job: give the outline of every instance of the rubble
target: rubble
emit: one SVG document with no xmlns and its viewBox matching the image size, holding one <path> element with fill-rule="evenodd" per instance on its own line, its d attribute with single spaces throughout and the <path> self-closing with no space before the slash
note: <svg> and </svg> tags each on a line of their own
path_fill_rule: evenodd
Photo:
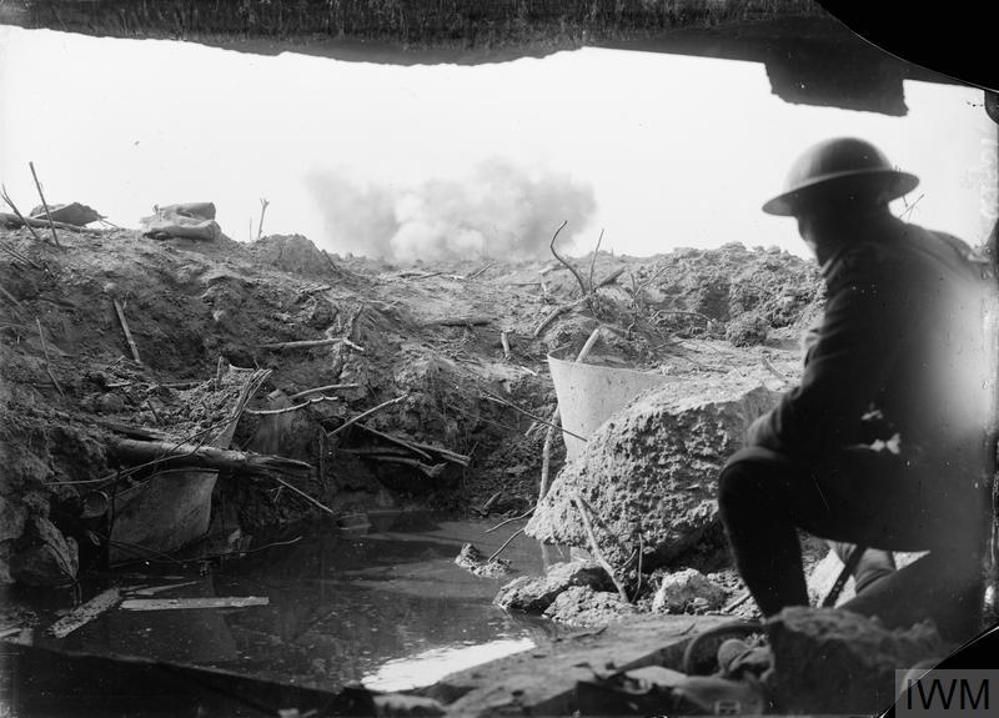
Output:
<svg viewBox="0 0 999 718">
<path fill-rule="evenodd" d="M 577 491 L 593 509 L 599 546 L 613 565 L 623 565 L 638 546 L 637 534 L 641 533 L 646 568 L 652 568 L 680 558 L 718 525 L 715 495 L 717 475 L 727 457 L 740 446 L 748 424 L 775 404 L 778 394 L 762 385 L 760 377 L 731 376 L 699 381 L 672 382 L 643 395 L 600 427 L 590 438 L 583 453 L 563 468 L 524 531 L 543 541 L 587 548 L 587 538 L 571 499 Z"/>
<path fill-rule="evenodd" d="M 909 668 L 924 660 L 945 657 L 950 650 L 931 623 L 927 622 L 904 629 L 887 630 L 876 620 L 841 610 L 795 607 L 785 609 L 767 622 L 766 628 L 774 662 L 774 670 L 768 684 L 781 711 L 798 714 L 837 713 L 877 714 L 891 704 L 895 689 L 895 671 Z"/>
<path fill-rule="evenodd" d="M 494 600 L 495 604 L 506 610 L 517 610 L 535 613 L 541 613 L 548 609 L 560 594 L 574 586 L 586 586 L 592 589 L 603 589 L 611 586 L 609 578 L 604 570 L 594 562 L 584 561 L 573 561 L 554 564 L 543 577 L 521 576 L 504 585 Z"/>
<path fill-rule="evenodd" d="M 623 617 L 636 614 L 638 611 L 635 606 L 624 602 L 617 593 L 608 591 L 597 591 L 588 585 L 571 586 L 559 594 L 544 612 L 544 616 L 558 622 L 583 627 L 604 626 Z"/>
<path fill-rule="evenodd" d="M 653 612 L 684 613 L 696 611 L 700 612 L 716 610 L 722 607 L 727 597 L 725 590 L 712 582 L 696 569 L 688 568 L 664 576 L 654 596 L 651 607 Z"/>
</svg>

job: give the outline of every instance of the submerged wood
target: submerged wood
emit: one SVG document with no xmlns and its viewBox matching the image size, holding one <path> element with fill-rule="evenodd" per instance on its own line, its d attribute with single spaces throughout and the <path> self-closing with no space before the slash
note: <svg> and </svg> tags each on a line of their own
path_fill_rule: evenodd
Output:
<svg viewBox="0 0 999 718">
<path fill-rule="evenodd" d="M 143 441 L 112 436 L 110 449 L 120 458 L 131 461 L 168 464 L 173 467 L 192 467 L 240 472 L 253 475 L 272 476 L 276 475 L 307 476 L 312 467 L 308 463 L 283 457 L 238 451 L 203 445 L 171 443 L 167 441 Z"/>
<path fill-rule="evenodd" d="M 177 598 L 155 599 L 129 599 L 122 602 L 121 606 L 122 610 L 139 611 L 204 609 L 238 608 L 269 605 L 269 597 L 248 596 L 246 597 Z"/>
<path fill-rule="evenodd" d="M 98 617 L 115 606 L 121 600 L 121 594 L 119 588 L 111 588 L 101 593 L 75 609 L 52 625 L 45 632 L 56 638 L 61 639 Z"/>
</svg>

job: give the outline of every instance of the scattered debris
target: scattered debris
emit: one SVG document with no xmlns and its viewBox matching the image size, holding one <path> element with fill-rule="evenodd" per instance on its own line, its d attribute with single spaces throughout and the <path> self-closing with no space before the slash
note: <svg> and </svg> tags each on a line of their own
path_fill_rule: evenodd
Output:
<svg viewBox="0 0 999 718">
<path fill-rule="evenodd" d="M 458 555 L 454 560 L 455 564 L 477 576 L 488 578 L 504 578 L 508 577 L 516 572 L 508 561 L 494 557 L 487 557 L 471 543 L 466 543 L 462 547 Z"/>
</svg>

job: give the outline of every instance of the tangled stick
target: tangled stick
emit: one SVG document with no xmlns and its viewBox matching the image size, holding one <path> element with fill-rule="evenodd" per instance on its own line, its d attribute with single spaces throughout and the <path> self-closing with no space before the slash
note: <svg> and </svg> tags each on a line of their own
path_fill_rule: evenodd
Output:
<svg viewBox="0 0 999 718">
<path fill-rule="evenodd" d="M 567 224 L 567 220 L 564 220 L 562 224 L 557 228 L 552 238 L 550 245 L 550 249 L 555 258 L 562 264 L 569 269 L 578 282 L 582 292 L 583 297 L 587 297 L 590 293 L 590 289 L 587 286 L 585 281 L 576 268 L 565 259 L 558 254 L 555 248 L 556 239 L 561 231 Z"/>
</svg>

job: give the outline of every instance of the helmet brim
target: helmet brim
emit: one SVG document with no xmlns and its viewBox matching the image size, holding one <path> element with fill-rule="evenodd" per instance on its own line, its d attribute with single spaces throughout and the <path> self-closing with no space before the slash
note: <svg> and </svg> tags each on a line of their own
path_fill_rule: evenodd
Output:
<svg viewBox="0 0 999 718">
<path fill-rule="evenodd" d="M 842 187 L 852 183 L 863 186 L 867 190 L 873 189 L 883 192 L 886 201 L 894 200 L 912 191 L 919 183 L 919 179 L 913 174 L 890 169 L 870 169 L 868 170 L 854 170 L 827 174 L 813 178 L 789 191 L 772 198 L 762 206 L 763 212 L 777 216 L 793 216 L 802 199 L 821 189 L 830 189 L 835 186 Z"/>
</svg>

